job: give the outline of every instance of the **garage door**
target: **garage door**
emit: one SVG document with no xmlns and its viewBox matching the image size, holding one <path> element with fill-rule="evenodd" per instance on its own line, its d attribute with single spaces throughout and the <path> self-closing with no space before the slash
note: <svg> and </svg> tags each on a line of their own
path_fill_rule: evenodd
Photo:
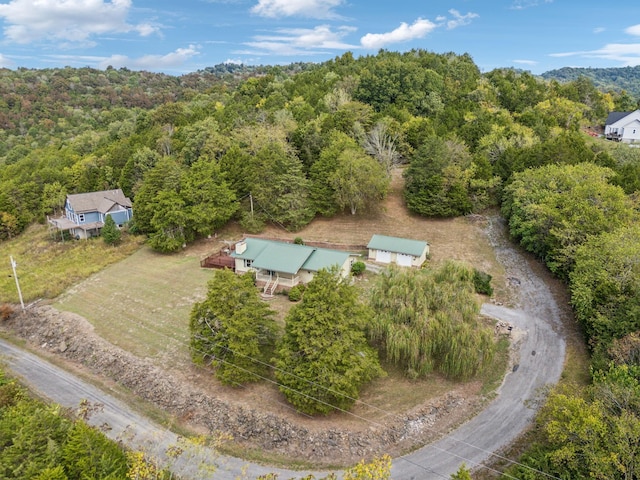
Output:
<svg viewBox="0 0 640 480">
<path fill-rule="evenodd" d="M 390 263 L 391 261 L 391 252 L 382 250 L 378 250 L 376 254 L 376 261 L 382 263 Z"/>
<path fill-rule="evenodd" d="M 412 262 L 413 258 L 411 255 L 402 254 L 398 253 L 397 255 L 397 259 L 396 261 L 399 266 L 409 267 L 412 266 Z"/>
</svg>

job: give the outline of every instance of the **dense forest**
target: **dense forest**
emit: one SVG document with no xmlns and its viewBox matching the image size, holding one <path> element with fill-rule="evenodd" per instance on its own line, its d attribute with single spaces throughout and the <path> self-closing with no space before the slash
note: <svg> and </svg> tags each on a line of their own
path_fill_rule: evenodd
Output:
<svg viewBox="0 0 640 480">
<path fill-rule="evenodd" d="M 543 73 L 542 77 L 547 80 L 555 79 L 561 82 L 570 82 L 578 80 L 581 77 L 585 77 L 592 82 L 594 86 L 604 91 L 615 91 L 620 93 L 624 92 L 636 98 L 640 98 L 640 66 L 632 67 L 600 68 L 565 67 L 560 69 L 553 70 Z"/>
<path fill-rule="evenodd" d="M 584 330 L 592 358 L 592 383 L 587 387 L 570 386 L 552 393 L 538 420 L 540 434 L 522 461 L 559 478 L 638 478 L 640 443 L 640 234 L 640 149 L 595 138 L 584 133 L 601 127 L 609 111 L 637 109 L 638 103 L 629 93 L 612 88 L 601 89 L 584 74 L 571 81 L 545 80 L 523 71 L 500 69 L 482 74 L 469 56 L 416 50 L 405 53 L 388 52 L 357 58 L 349 53 L 322 64 L 254 69 L 214 69 L 178 77 L 125 70 L 64 69 L 0 71 L 0 240 L 18 235 L 30 224 L 60 213 L 66 194 L 120 187 L 134 201 L 135 217 L 129 229 L 147 235 L 152 248 L 168 253 L 199 237 L 208 235 L 235 218 L 248 231 L 259 231 L 269 221 L 294 232 L 318 216 L 330 217 L 344 211 L 359 216 L 375 210 L 386 194 L 392 169 L 403 166 L 407 207 L 418 215 L 448 217 L 499 207 L 508 222 L 510 233 L 568 285 L 576 318 Z M 532 475 L 525 470 L 509 472 L 520 479 Z M 249 197 L 256 211 L 251 216 Z"/>
</svg>

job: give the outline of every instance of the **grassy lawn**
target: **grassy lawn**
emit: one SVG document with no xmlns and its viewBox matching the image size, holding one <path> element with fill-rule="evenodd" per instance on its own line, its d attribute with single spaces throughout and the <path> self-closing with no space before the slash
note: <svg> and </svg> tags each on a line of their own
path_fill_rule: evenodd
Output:
<svg viewBox="0 0 640 480">
<path fill-rule="evenodd" d="M 54 306 L 59 309 L 79 314 L 91 322 L 99 335 L 116 345 L 141 357 L 164 358 L 171 362 L 188 360 L 189 331 L 188 327 L 189 315 L 194 303 L 203 299 L 206 292 L 206 285 L 212 274 L 212 270 L 200 268 L 199 258 L 181 253 L 165 255 L 154 252 L 147 247 L 143 247 L 127 258 L 93 275 L 69 290 L 58 299 Z"/>
<path fill-rule="evenodd" d="M 140 248 L 143 238 L 125 235 L 121 244 L 117 247 L 108 246 L 99 238 L 83 241 L 70 240 L 63 243 L 52 239 L 46 226 L 36 224 L 31 226 L 17 238 L 0 243 L 0 303 L 18 303 L 19 299 L 9 257 L 12 256 L 17 265 L 17 272 L 24 301 L 28 303 L 41 298 L 55 298 L 68 288 L 81 280 L 130 255 Z"/>
</svg>

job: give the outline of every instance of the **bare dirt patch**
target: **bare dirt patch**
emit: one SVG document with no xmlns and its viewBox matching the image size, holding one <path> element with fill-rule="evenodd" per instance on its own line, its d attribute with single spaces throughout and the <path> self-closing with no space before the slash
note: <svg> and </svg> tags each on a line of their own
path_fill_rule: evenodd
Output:
<svg viewBox="0 0 640 480">
<path fill-rule="evenodd" d="M 198 260 L 241 238 L 242 232 L 235 224 L 169 258 L 171 265 L 183 261 L 193 266 L 193 277 L 177 277 L 179 269 L 158 271 L 150 278 L 134 278 L 133 283 L 118 285 L 107 307 L 96 307 L 105 280 L 99 274 L 84 281 L 59 299 L 56 309 L 42 305 L 4 325 L 32 344 L 103 377 L 116 381 L 137 395 L 168 412 L 181 422 L 198 431 L 223 431 L 232 434 L 239 450 L 261 450 L 263 458 L 280 458 L 322 466 L 350 465 L 363 457 L 384 453 L 398 455 L 441 436 L 479 410 L 485 401 L 480 382 L 455 383 L 436 377 L 414 383 L 398 376 L 372 383 L 362 393 L 361 400 L 350 414 L 338 413 L 322 418 L 309 418 L 294 412 L 274 386 L 268 383 L 237 389 L 220 386 L 206 370 L 191 366 L 188 353 L 188 312 L 192 303 L 204 295 L 207 275 L 196 266 Z M 426 240 L 430 243 L 431 261 L 437 263 L 449 259 L 465 261 L 491 274 L 498 301 L 508 302 L 510 290 L 503 271 L 483 230 L 485 219 L 479 216 L 446 220 L 425 219 L 408 213 L 402 200 L 402 174 L 398 170 L 394 175 L 391 194 L 377 213 L 366 215 L 343 215 L 330 219 L 318 219 L 300 232 L 288 232 L 272 227 L 264 235 L 284 238 L 336 242 L 346 244 L 366 244 L 374 233 Z M 139 268 L 158 254 L 138 253 Z M 279 298 L 281 314 L 286 311 L 288 300 Z M 135 262 L 128 275 L 119 275 L 124 278 L 135 274 Z M 162 302 L 157 302 L 157 291 L 162 288 Z M 68 308 L 81 315 L 58 310 Z M 109 268 L 122 268 L 122 262 Z M 152 345 L 141 349 L 138 344 Z"/>
</svg>

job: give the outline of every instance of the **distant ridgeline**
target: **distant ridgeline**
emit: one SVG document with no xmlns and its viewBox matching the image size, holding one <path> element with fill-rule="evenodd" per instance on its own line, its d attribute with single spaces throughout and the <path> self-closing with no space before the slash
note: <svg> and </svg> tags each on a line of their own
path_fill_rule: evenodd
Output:
<svg viewBox="0 0 640 480">
<path fill-rule="evenodd" d="M 625 91 L 636 98 L 640 98 L 640 66 L 633 67 L 607 68 L 582 68 L 566 67 L 546 72 L 541 75 L 545 80 L 550 80 L 554 79 L 563 82 L 575 81 L 581 76 L 588 77 L 599 90 L 606 91 L 612 90 L 618 92 Z"/>
</svg>

